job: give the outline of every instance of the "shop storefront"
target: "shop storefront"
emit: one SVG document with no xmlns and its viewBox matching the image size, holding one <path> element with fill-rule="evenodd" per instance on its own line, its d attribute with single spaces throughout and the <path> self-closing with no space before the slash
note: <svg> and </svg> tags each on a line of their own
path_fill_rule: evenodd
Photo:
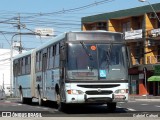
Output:
<svg viewBox="0 0 160 120">
<path fill-rule="evenodd" d="M 154 95 L 160 95 L 160 65 L 155 65 L 154 68 L 154 75 L 150 77 L 149 77 L 147 81 L 150 82 L 152 82 L 152 86 L 149 87 L 153 87 L 153 91 Z"/>
<path fill-rule="evenodd" d="M 139 93 L 139 86 L 138 88 L 139 82 L 139 74 L 138 67 L 133 67 L 135 68 L 130 68 L 129 71 L 130 80 L 129 81 L 129 93 L 133 95 L 135 95 Z"/>
</svg>

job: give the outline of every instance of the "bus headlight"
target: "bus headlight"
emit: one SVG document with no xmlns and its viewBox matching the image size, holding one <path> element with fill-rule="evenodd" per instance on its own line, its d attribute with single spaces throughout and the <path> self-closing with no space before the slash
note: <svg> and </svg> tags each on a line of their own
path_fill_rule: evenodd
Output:
<svg viewBox="0 0 160 120">
<path fill-rule="evenodd" d="M 83 94 L 84 92 L 80 90 L 76 90 L 72 89 L 73 90 L 67 90 L 67 93 L 70 94 L 74 94 L 78 95 L 79 94 Z"/>
<path fill-rule="evenodd" d="M 119 89 L 114 92 L 117 94 L 123 94 L 128 93 L 128 89 Z"/>
</svg>

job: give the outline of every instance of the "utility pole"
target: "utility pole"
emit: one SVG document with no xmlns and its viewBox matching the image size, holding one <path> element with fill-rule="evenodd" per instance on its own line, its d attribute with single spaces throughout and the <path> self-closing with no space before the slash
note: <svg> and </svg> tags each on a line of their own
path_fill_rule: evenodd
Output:
<svg viewBox="0 0 160 120">
<path fill-rule="evenodd" d="M 20 46 L 18 46 L 19 54 L 22 53 L 22 49 L 21 40 L 21 27 L 20 16 L 20 12 L 18 15 L 18 25 L 17 25 L 19 36 L 19 40 Z"/>
<path fill-rule="evenodd" d="M 3 75 L 3 91 L 5 87 L 4 86 L 4 72 Z"/>
</svg>

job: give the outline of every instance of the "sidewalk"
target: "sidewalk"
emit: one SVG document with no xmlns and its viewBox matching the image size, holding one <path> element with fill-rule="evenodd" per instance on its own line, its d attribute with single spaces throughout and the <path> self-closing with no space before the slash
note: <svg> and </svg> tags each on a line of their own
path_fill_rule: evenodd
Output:
<svg viewBox="0 0 160 120">
<path fill-rule="evenodd" d="M 129 101 L 145 101 L 152 102 L 150 101 L 154 102 L 152 101 L 159 102 L 160 102 L 160 96 L 146 95 L 129 95 Z"/>
</svg>

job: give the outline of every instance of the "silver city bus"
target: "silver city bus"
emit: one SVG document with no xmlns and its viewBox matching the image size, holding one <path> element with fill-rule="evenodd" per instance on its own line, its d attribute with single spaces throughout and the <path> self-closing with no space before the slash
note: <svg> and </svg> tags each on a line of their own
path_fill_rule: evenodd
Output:
<svg viewBox="0 0 160 120">
<path fill-rule="evenodd" d="M 126 46 L 123 37 L 122 33 L 102 31 L 87 31 L 85 32 L 68 32 L 54 38 L 50 41 L 41 46 L 38 47 L 33 50 L 15 57 L 13 62 L 14 74 L 14 84 L 15 94 L 20 97 L 22 102 L 31 102 L 33 99 L 38 101 L 41 106 L 45 100 L 54 101 L 57 103 L 59 110 L 60 110 L 70 104 L 107 104 L 108 109 L 112 111 L 116 110 L 116 102 L 124 102 L 128 101 L 128 70 Z"/>
</svg>

